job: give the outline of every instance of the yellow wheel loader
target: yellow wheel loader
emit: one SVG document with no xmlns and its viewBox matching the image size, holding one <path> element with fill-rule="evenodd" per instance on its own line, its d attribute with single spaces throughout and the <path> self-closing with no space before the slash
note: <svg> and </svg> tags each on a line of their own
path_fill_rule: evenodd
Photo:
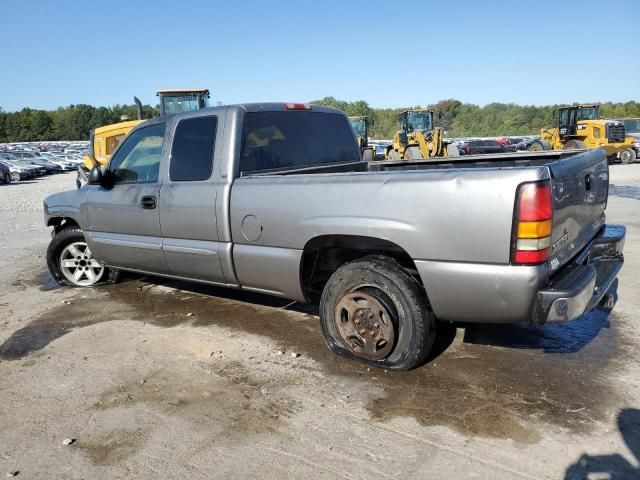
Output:
<svg viewBox="0 0 640 480">
<path fill-rule="evenodd" d="M 112 154 L 123 138 L 137 125 L 143 121 L 142 114 L 142 105 L 138 98 L 134 96 L 137 112 L 137 120 L 124 119 L 120 122 L 96 128 L 90 134 L 89 154 L 83 158 L 83 165 L 79 168 L 76 183 L 78 187 L 86 182 L 86 174 L 95 166 L 104 167 L 108 162 Z M 209 89 L 183 89 L 181 90 L 160 90 L 155 94 L 159 97 L 160 115 L 165 115 L 207 108 L 210 95 Z"/>
<path fill-rule="evenodd" d="M 373 122 L 369 120 L 367 116 L 354 116 L 348 118 L 356 135 L 359 146 L 362 153 L 362 160 L 369 162 L 375 160 L 375 149 L 373 145 L 369 145 L 368 141 L 369 135 L 369 127 L 373 125 Z"/>
<path fill-rule="evenodd" d="M 458 149 L 454 144 L 445 142 L 441 128 L 433 126 L 433 110 L 408 110 L 401 113 L 399 117 L 400 123 L 400 129 L 393 137 L 393 144 L 388 146 L 385 152 L 385 160 L 415 160 L 423 158 L 444 157 L 459 157 Z"/>
<path fill-rule="evenodd" d="M 556 127 L 541 130 L 540 139 L 533 142 L 528 149 L 532 151 L 578 149 L 597 148 L 604 148 L 610 161 L 614 161 L 619 157 L 622 163 L 632 163 L 635 159 L 635 151 L 632 137 L 626 136 L 624 123 L 620 121 L 601 119 L 599 115 L 599 105 L 576 105 L 563 107 L 553 111 Z"/>
</svg>

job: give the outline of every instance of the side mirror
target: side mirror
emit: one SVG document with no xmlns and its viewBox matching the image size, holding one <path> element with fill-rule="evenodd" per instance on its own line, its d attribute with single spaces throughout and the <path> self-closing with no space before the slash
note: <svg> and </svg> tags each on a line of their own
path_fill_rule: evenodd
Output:
<svg viewBox="0 0 640 480">
<path fill-rule="evenodd" d="M 91 170 L 87 178 L 87 180 L 88 184 L 93 185 L 100 185 L 102 182 L 102 173 L 99 167 L 98 166 L 94 166 Z"/>
</svg>

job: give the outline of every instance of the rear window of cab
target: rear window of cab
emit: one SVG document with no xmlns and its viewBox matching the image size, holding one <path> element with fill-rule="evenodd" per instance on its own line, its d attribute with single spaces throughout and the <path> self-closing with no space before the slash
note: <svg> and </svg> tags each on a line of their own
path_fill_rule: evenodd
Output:
<svg viewBox="0 0 640 480">
<path fill-rule="evenodd" d="M 340 114 L 306 111 L 285 112 L 249 112 L 244 115 L 240 157 L 240 173 L 313 166 L 326 164 L 356 162 L 360 160 L 360 151 L 354 137 L 349 123 L 346 117 Z"/>
</svg>

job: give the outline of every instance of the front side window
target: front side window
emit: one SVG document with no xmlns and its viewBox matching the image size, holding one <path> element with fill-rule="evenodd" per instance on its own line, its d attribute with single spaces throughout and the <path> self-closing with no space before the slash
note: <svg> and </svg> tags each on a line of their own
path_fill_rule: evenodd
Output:
<svg viewBox="0 0 640 480">
<path fill-rule="evenodd" d="M 105 141 L 106 143 L 106 155 L 111 155 L 115 150 L 121 141 L 125 136 L 125 134 L 118 134 L 118 135 L 107 137 Z"/>
<path fill-rule="evenodd" d="M 162 148 L 165 128 L 165 123 L 153 125 L 139 129 L 126 138 L 113 157 L 109 169 L 115 177 L 115 183 L 148 183 L 157 182 Z"/>
<path fill-rule="evenodd" d="M 358 118 L 354 119 L 350 119 L 350 121 L 356 135 L 361 137 L 365 136 L 366 131 L 365 127 L 365 123 L 364 119 Z"/>
<path fill-rule="evenodd" d="M 175 131 L 171 155 L 170 176 L 170 181 L 198 181 L 210 179 L 213 169 L 213 161 L 214 145 L 216 136 L 217 116 L 204 116 L 181 120 L 178 124 Z"/>
<path fill-rule="evenodd" d="M 360 161 L 360 150 L 354 139 L 346 117 L 339 114 L 323 113 L 304 111 L 294 112 L 262 112 L 248 113 L 244 114 L 240 159 L 240 171 L 245 172 L 302 167 L 336 163 L 343 163 Z"/>
</svg>

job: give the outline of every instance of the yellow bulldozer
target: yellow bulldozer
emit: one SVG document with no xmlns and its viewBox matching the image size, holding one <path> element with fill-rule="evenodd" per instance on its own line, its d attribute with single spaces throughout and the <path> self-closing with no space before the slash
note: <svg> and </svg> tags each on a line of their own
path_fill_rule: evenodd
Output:
<svg viewBox="0 0 640 480">
<path fill-rule="evenodd" d="M 84 157 L 82 167 L 79 171 L 78 186 L 86 182 L 86 174 L 95 166 L 102 167 L 107 164 L 112 154 L 123 138 L 137 125 L 143 121 L 142 114 L 142 105 L 138 98 L 134 96 L 137 112 L 137 120 L 124 119 L 117 123 L 96 128 L 90 135 L 89 154 Z M 210 93 L 208 89 L 182 89 L 180 90 L 159 90 L 156 94 L 159 98 L 159 104 L 160 116 L 207 108 L 209 104 Z"/>
<path fill-rule="evenodd" d="M 632 137 L 626 136 L 624 122 L 599 118 L 599 105 L 575 105 L 560 108 L 554 111 L 555 127 L 541 130 L 540 139 L 534 141 L 528 149 L 532 151 L 601 148 L 605 150 L 610 161 L 615 161 L 619 157 L 621 163 L 631 163 L 635 160 L 636 156 Z"/>
<path fill-rule="evenodd" d="M 367 116 L 352 116 L 348 118 L 356 135 L 359 146 L 362 153 L 362 160 L 369 162 L 375 160 L 375 149 L 373 145 L 370 145 L 368 140 L 369 136 L 369 127 L 373 126 L 373 122 L 369 120 Z"/>
<path fill-rule="evenodd" d="M 389 160 L 416 159 L 426 159 L 436 157 L 459 156 L 458 148 L 453 144 L 445 142 L 443 136 L 443 132 L 441 128 L 433 126 L 433 110 L 406 110 L 399 115 L 400 129 L 393 137 L 393 143 L 386 148 L 385 159 Z"/>
</svg>

